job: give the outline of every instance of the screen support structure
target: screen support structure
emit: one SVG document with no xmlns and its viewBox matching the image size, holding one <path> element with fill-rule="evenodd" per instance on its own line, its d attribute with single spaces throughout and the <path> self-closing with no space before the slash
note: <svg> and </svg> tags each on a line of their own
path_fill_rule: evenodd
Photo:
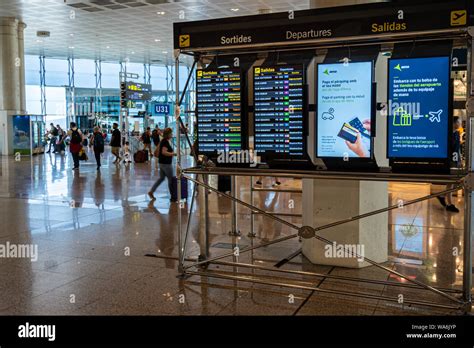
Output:
<svg viewBox="0 0 474 348">
<path fill-rule="evenodd" d="M 474 28 L 472 25 L 468 30 L 467 70 L 468 77 L 466 113 L 468 120 L 466 123 L 468 136 L 466 138 L 467 143 L 466 160 L 468 171 L 467 179 L 464 188 L 465 203 L 464 210 L 464 236 L 463 245 L 464 249 L 463 262 L 463 298 L 466 303 L 472 303 L 472 295 L 471 291 L 472 285 L 472 256 L 473 216 L 473 211 L 474 205 L 472 192 L 474 189 L 474 168 L 473 163 L 474 143 L 472 135 L 474 116 L 474 48 L 473 44 L 474 32 Z"/>
<path fill-rule="evenodd" d="M 472 219 L 474 180 L 474 168 L 471 155 L 474 151 L 474 142 L 470 131 L 474 128 L 474 67 L 472 41 L 474 34 L 474 28 L 470 27 L 460 31 L 446 30 L 437 30 L 414 33 L 405 37 L 389 38 L 383 35 L 375 38 L 384 43 L 392 43 L 402 40 L 409 41 L 418 40 L 435 41 L 442 39 L 431 36 L 447 34 L 450 38 L 466 40 L 468 48 L 468 101 L 466 108 L 469 122 L 467 122 L 467 153 L 468 172 L 452 175 L 427 176 L 426 174 L 407 174 L 347 173 L 282 171 L 255 169 L 254 170 L 214 168 L 205 161 L 195 168 L 181 169 L 181 155 L 179 155 L 177 171 L 178 183 L 183 176 L 193 183 L 206 195 L 200 195 L 200 208 L 202 223 L 206 228 L 200 228 L 200 233 L 206 233 L 206 249 L 209 234 L 208 224 L 209 214 L 207 200 L 207 192 L 212 191 L 252 211 L 294 229 L 296 233 L 267 242 L 239 250 L 239 254 L 263 247 L 267 247 L 294 238 L 315 238 L 327 244 L 334 243 L 318 235 L 319 231 L 396 209 L 399 206 L 391 206 L 317 227 L 307 226 L 300 227 L 281 218 L 258 208 L 237 198 L 234 184 L 230 195 L 220 192 L 208 184 L 206 179 L 208 175 L 255 176 L 274 176 L 292 178 L 355 180 L 366 181 L 417 182 L 445 184 L 452 184 L 451 188 L 404 203 L 404 207 L 463 189 L 465 193 L 463 259 L 463 284 L 461 290 L 441 288 L 429 285 L 363 257 L 365 261 L 398 277 L 405 279 L 406 283 L 395 283 L 391 281 L 375 281 L 381 284 L 425 290 L 449 300 L 452 304 L 445 304 L 429 300 L 405 300 L 405 304 L 417 304 L 423 306 L 460 310 L 466 313 L 472 311 L 472 249 L 471 240 L 473 232 Z M 397 298 L 373 295 L 365 293 L 322 289 L 318 287 L 295 284 L 290 277 L 282 281 L 270 281 L 255 275 L 251 277 L 239 274 L 238 267 L 292 274 L 298 274 L 323 278 L 343 279 L 347 281 L 374 283 L 372 279 L 331 276 L 312 272 L 303 272 L 264 267 L 253 264 L 244 264 L 236 261 L 234 251 L 208 259 L 208 252 L 201 254 L 197 262 L 186 264 L 186 244 L 189 227 L 183 239 L 182 232 L 182 204 L 178 212 L 178 232 L 179 254 L 178 271 L 183 278 L 194 275 L 283 287 L 304 289 L 344 296 L 376 299 L 397 302 Z M 237 55 L 251 52 L 242 50 L 243 47 L 236 46 L 232 48 L 203 48 L 191 50 L 175 49 L 176 67 L 176 79 L 179 81 L 179 54 L 183 53 L 191 55 L 196 58 L 210 56 L 217 53 L 223 55 Z M 375 44 L 369 41 L 364 42 L 364 37 L 341 39 L 340 44 L 366 45 Z M 234 275 L 206 270 L 212 265 L 219 265 L 233 267 Z M 331 42 L 328 46 L 316 39 L 311 48 L 328 48 L 339 43 Z M 177 87 L 175 117 L 181 122 L 179 114 L 179 82 L 175 83 Z M 263 45 L 259 47 L 252 47 L 252 52 L 263 52 L 271 49 Z M 177 146 L 180 147 L 179 122 L 177 122 Z M 237 221 L 236 210 L 232 209 L 232 219 Z M 233 256 L 233 262 L 218 261 Z M 289 44 L 280 50 L 293 50 Z M 178 196 L 181 196 L 181 185 L 178 185 Z M 188 215 L 188 227 L 192 213 L 192 210 Z"/>
</svg>

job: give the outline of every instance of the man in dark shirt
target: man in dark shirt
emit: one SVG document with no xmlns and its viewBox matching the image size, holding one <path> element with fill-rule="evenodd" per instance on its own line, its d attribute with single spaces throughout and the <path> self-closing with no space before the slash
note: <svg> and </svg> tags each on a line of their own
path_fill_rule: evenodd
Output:
<svg viewBox="0 0 474 348">
<path fill-rule="evenodd" d="M 112 148 L 112 153 L 116 158 L 114 162 L 113 163 L 115 164 L 120 163 L 121 159 L 120 155 L 121 141 L 121 133 L 119 129 L 118 128 L 118 124 L 114 122 L 113 126 L 113 130 L 110 145 Z"/>
</svg>

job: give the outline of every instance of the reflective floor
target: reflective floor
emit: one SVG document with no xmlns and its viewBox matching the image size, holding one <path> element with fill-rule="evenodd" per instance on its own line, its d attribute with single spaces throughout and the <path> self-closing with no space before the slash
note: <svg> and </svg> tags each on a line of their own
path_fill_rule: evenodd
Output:
<svg viewBox="0 0 474 348">
<path fill-rule="evenodd" d="M 419 300 L 450 306 L 456 305 L 453 301 L 433 292 L 394 284 L 408 284 L 406 280 L 373 266 L 357 270 L 336 267 L 313 265 L 299 254 L 280 267 L 285 270 L 317 272 L 319 277 L 213 264 L 207 270 L 220 277 L 238 273 L 241 277 L 259 277 L 261 284 L 195 275 L 182 279 L 177 276 L 177 204 L 170 203 L 166 183 L 159 187 L 154 203 L 145 195 L 158 175 L 154 163 L 125 166 L 112 165 L 113 159 L 108 150 L 104 156 L 102 170 L 98 173 L 91 153 L 89 162 L 81 163 L 80 172 L 73 172 L 70 157 L 46 154 L 17 161 L 9 157 L 1 157 L 0 178 L 0 245 L 38 245 L 37 262 L 32 262 L 31 258 L 0 257 L 0 315 L 308 315 L 417 315 L 460 314 L 456 309 L 431 307 L 407 303 Z M 463 197 L 461 192 L 453 198 L 461 213 L 447 213 L 435 199 L 392 211 L 389 215 L 388 233 L 389 261 L 382 265 L 426 284 L 447 290 L 451 296 L 458 297 L 462 284 Z M 256 238 L 249 238 L 250 216 L 246 208 L 238 207 L 238 221 L 241 237 L 228 236 L 231 228 L 230 201 L 211 193 L 210 198 L 210 235 L 208 243 L 211 257 L 231 252 L 236 243 L 241 248 L 296 233 L 287 227 L 259 215 L 255 219 Z M 296 237 L 284 242 L 220 260 L 254 264 L 263 267 L 272 267 L 299 249 L 301 244 Z M 301 193 L 255 192 L 255 203 L 268 211 L 301 213 Z M 429 184 L 391 184 L 389 188 L 391 204 L 430 194 Z M 197 258 L 204 246 L 198 237 L 199 207 L 196 203 L 191 213 L 190 236 L 187 242 L 188 264 Z M 250 202 L 249 177 L 237 179 L 239 198 Z M 283 180 L 282 188 L 302 188 L 299 180 Z M 339 295 L 339 291 L 365 293 L 365 298 Z M 351 282 L 346 277 L 360 277 L 373 280 L 369 282 Z M 183 222 L 187 220 L 190 206 L 183 208 Z M 298 284 L 301 288 L 280 286 L 281 282 Z M 284 217 L 300 226 L 300 217 Z M 295 203 L 293 210 L 286 204 L 291 198 Z M 264 186 L 271 187 L 271 179 L 265 179 Z M 381 297 L 396 299 L 389 302 Z"/>
</svg>

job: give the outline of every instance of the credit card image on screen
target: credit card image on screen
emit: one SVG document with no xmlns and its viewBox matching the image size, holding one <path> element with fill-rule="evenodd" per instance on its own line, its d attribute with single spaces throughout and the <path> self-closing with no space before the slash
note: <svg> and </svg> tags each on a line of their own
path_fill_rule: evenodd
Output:
<svg viewBox="0 0 474 348">
<path fill-rule="evenodd" d="M 330 63 L 318 64 L 317 73 L 316 154 L 318 158 L 368 158 L 372 157 L 371 126 L 371 120 L 373 108 L 373 61 L 366 62 Z"/>
<path fill-rule="evenodd" d="M 339 137 L 353 144 L 355 144 L 357 140 L 357 136 L 360 132 L 349 124 L 348 123 L 344 123 L 341 129 L 338 134 Z"/>
<path fill-rule="evenodd" d="M 197 132 L 199 153 L 206 153 L 210 154 L 219 151 L 229 152 L 230 151 L 238 151 L 242 149 L 242 124 L 241 111 L 242 107 L 241 96 L 241 72 L 237 69 L 215 69 L 213 70 L 197 70 L 196 76 L 197 116 Z"/>
<path fill-rule="evenodd" d="M 388 66 L 388 127 L 387 150 L 389 158 L 412 159 L 447 159 L 449 150 L 448 145 L 450 121 L 450 57 L 438 57 L 415 58 L 397 59 L 390 59 Z"/>
</svg>

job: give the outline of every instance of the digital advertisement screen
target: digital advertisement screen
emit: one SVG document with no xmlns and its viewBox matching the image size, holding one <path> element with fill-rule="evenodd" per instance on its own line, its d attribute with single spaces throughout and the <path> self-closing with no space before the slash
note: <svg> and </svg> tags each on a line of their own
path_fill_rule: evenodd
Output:
<svg viewBox="0 0 474 348">
<path fill-rule="evenodd" d="M 317 138 L 317 157 L 344 158 L 371 158 L 371 128 L 372 102 L 372 74 L 373 66 L 372 62 L 351 62 L 349 63 L 319 64 L 317 71 L 317 120 L 316 124 L 317 130 L 316 134 Z"/>
<path fill-rule="evenodd" d="M 448 150 L 450 62 L 449 57 L 432 57 L 428 58 L 394 59 L 389 60 L 388 87 L 388 158 L 413 158 L 434 159 L 447 158 Z"/>
<path fill-rule="evenodd" d="M 242 139 L 241 130 L 242 126 L 241 117 L 241 72 L 237 69 L 217 69 L 215 70 L 198 70 L 196 79 L 197 97 L 198 144 L 199 152 L 204 153 L 213 153 L 217 151 L 238 151 L 242 149 Z"/>
<path fill-rule="evenodd" d="M 255 136 L 255 150 L 259 153 L 270 151 L 287 156 L 302 156 L 306 153 L 304 137 L 304 67 L 300 66 L 286 66 L 258 67 L 254 68 L 254 114 Z"/>
</svg>

